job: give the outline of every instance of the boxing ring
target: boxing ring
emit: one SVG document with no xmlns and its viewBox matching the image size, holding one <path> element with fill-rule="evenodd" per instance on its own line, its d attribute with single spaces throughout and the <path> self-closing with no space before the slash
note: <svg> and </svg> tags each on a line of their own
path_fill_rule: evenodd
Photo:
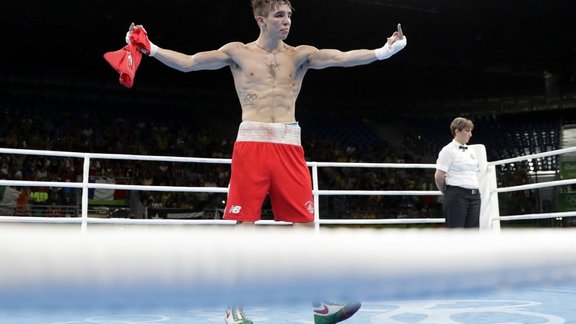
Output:
<svg viewBox="0 0 576 324">
<path fill-rule="evenodd" d="M 323 299 L 340 300 L 361 300 L 364 306 L 348 323 L 571 323 L 576 319 L 576 231 L 567 228 L 529 230 L 501 229 L 500 222 L 522 219 L 539 219 L 576 216 L 576 212 L 500 216 L 498 205 L 498 193 L 576 184 L 576 178 L 509 187 L 497 187 L 496 170 L 497 165 L 576 152 L 576 147 L 492 162 L 486 161 L 484 146 L 471 145 L 481 159 L 480 179 L 482 199 L 481 231 L 434 229 L 385 229 L 326 227 L 321 225 L 370 225 L 420 223 L 442 224 L 444 220 L 436 218 L 387 219 L 322 219 L 319 196 L 327 195 L 441 195 L 438 191 L 386 191 L 328 190 L 319 188 L 318 169 L 326 167 L 381 168 L 435 168 L 434 164 L 348 163 L 308 162 L 312 175 L 315 206 L 314 230 L 281 226 L 236 227 L 226 220 L 189 220 L 94 218 L 88 216 L 88 189 L 101 189 L 226 193 L 228 188 L 153 186 L 89 183 L 89 171 L 92 160 L 103 159 L 229 164 L 231 160 L 176 157 L 123 155 L 31 150 L 0 149 L 0 153 L 83 158 L 83 182 L 59 182 L 0 180 L 0 186 L 77 188 L 82 190 L 81 217 L 28 217 L 0 215 L 0 323 L 222 323 L 226 305 L 241 304 L 256 323 L 313 323 L 310 301 Z M 271 225 L 272 221 L 259 221 L 260 225 Z"/>
</svg>

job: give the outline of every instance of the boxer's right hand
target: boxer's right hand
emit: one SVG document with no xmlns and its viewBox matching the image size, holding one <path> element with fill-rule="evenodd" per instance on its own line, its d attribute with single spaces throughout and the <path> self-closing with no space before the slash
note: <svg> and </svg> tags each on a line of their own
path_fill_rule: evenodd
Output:
<svg viewBox="0 0 576 324">
<path fill-rule="evenodd" d="M 142 25 L 135 25 L 133 22 L 130 26 L 125 38 L 126 43 L 134 45 L 138 48 L 138 50 L 147 55 L 152 56 L 156 54 L 158 47 L 149 41 L 146 31 Z"/>
<path fill-rule="evenodd" d="M 386 59 L 397 53 L 405 47 L 407 43 L 407 39 L 404 35 L 401 28 L 401 24 L 397 24 L 397 30 L 392 35 L 392 36 L 387 39 L 387 43 L 381 48 L 375 50 L 375 54 L 377 59 L 381 60 Z"/>
</svg>

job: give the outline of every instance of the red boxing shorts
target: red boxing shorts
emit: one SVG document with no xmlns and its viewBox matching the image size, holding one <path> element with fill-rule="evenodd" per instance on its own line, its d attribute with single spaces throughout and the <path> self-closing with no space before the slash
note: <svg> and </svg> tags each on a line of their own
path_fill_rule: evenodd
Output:
<svg viewBox="0 0 576 324">
<path fill-rule="evenodd" d="M 138 50 L 136 46 L 130 44 L 117 51 L 108 52 L 104 54 L 104 57 L 111 67 L 119 73 L 119 82 L 128 88 L 133 86 L 135 75 L 142 58 L 142 53 Z"/>
<path fill-rule="evenodd" d="M 310 173 L 304 157 L 304 152 L 300 142 L 300 127 L 296 124 L 265 123 L 249 122 L 241 122 L 233 151 L 230 184 L 224 219 L 251 222 L 261 220 L 261 208 L 267 194 L 269 193 L 275 220 L 280 221 L 299 223 L 310 222 L 314 221 L 314 206 Z"/>
</svg>

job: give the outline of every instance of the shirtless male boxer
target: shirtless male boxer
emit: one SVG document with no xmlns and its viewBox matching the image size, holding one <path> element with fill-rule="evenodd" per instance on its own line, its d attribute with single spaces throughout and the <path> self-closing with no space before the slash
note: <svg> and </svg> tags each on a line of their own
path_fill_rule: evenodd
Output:
<svg viewBox="0 0 576 324">
<path fill-rule="evenodd" d="M 388 58 L 404 48 L 407 42 L 399 23 L 383 47 L 374 50 L 362 49 L 343 52 L 335 49 L 319 49 L 310 45 L 291 46 L 284 42 L 289 34 L 293 9 L 290 0 L 250 0 L 254 15 L 260 30 L 258 38 L 250 43 L 230 42 L 215 50 L 204 51 L 189 55 L 159 47 L 147 40 L 137 43 L 132 38 L 132 44 L 138 46 L 139 50 L 172 68 L 184 72 L 219 69 L 227 67 L 231 70 L 242 111 L 242 120 L 233 150 L 230 183 L 224 218 L 242 223 L 253 223 L 261 218 L 261 208 L 265 198 L 269 194 L 275 220 L 296 223 L 310 223 L 314 221 L 314 209 L 311 180 L 300 139 L 300 128 L 295 117 L 295 104 L 306 72 L 310 69 L 322 69 L 330 67 L 349 67 L 367 64 Z M 360 303 L 342 304 L 321 303 L 314 305 L 315 324 L 337 323 L 351 317 L 360 307 Z M 248 324 L 253 322 L 247 319 L 240 308 L 227 309 L 226 323 Z M 143 26 L 132 24 L 126 37 L 128 42 L 133 31 Z"/>
</svg>

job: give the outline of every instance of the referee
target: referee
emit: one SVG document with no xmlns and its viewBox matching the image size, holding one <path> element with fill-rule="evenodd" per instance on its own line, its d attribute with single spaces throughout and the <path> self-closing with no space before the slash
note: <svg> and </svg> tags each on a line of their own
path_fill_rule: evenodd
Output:
<svg viewBox="0 0 576 324">
<path fill-rule="evenodd" d="M 443 209 L 443 214 L 445 218 L 445 226 L 448 228 L 479 228 L 479 223 L 481 199 L 479 191 L 479 184 L 477 176 L 477 172 L 479 169 L 479 164 L 473 151 L 466 145 L 472 136 L 472 132 L 474 125 L 471 120 L 461 117 L 457 117 L 451 122 L 450 129 L 453 136 L 452 141 L 440 150 L 436 163 L 435 182 L 438 188 L 444 194 Z"/>
</svg>

